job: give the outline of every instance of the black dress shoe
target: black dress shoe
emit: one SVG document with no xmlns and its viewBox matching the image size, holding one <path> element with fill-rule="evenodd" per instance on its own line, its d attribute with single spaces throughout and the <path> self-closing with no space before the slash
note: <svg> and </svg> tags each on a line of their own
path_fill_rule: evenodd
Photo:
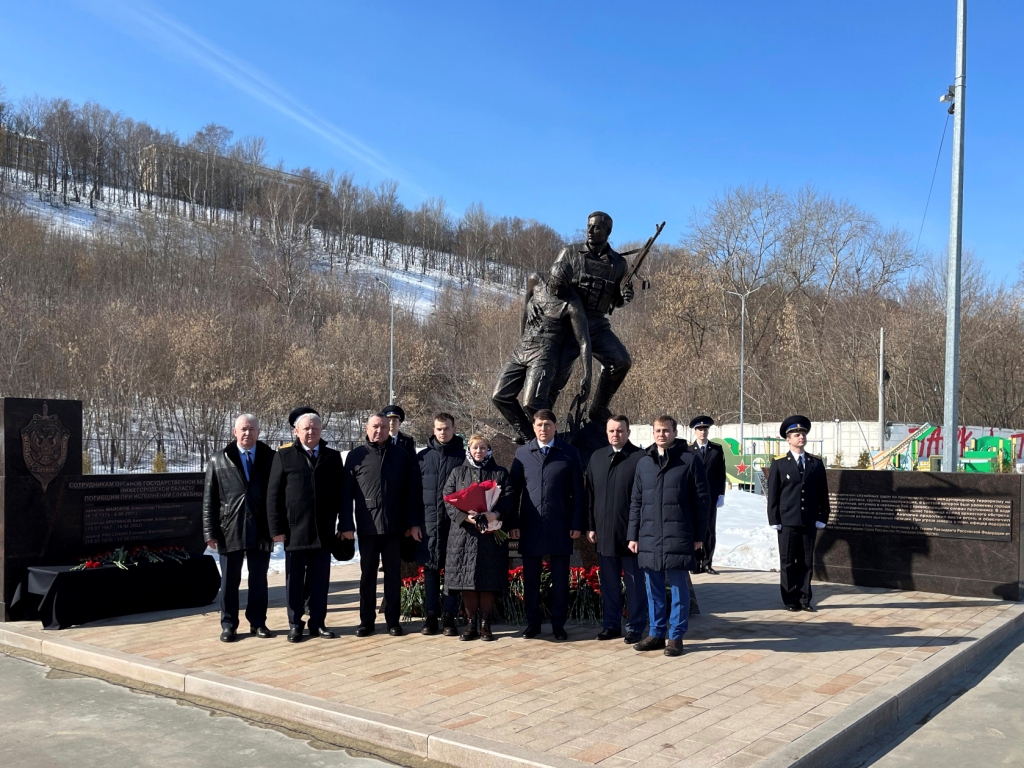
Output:
<svg viewBox="0 0 1024 768">
<path fill-rule="evenodd" d="M 337 636 L 334 632 L 324 627 L 319 627 L 316 631 L 318 637 L 325 639 L 333 639 Z M 312 636 L 312 629 L 311 634 Z"/>
<path fill-rule="evenodd" d="M 666 646 L 666 642 L 664 638 L 648 636 L 633 646 L 634 650 L 643 652 L 657 650 L 664 650 Z"/>
<path fill-rule="evenodd" d="M 623 638 L 624 643 L 628 645 L 632 645 L 638 643 L 642 638 L 642 633 L 634 633 L 628 632 Z"/>
<path fill-rule="evenodd" d="M 674 657 L 679 656 L 683 654 L 683 647 L 682 640 L 674 640 L 668 639 L 665 643 L 665 647 L 663 653 L 665 656 Z"/>
<path fill-rule="evenodd" d="M 428 616 L 425 621 L 423 628 L 421 630 L 421 634 L 430 636 L 439 634 L 440 631 L 438 619 L 434 616 Z"/>
<path fill-rule="evenodd" d="M 291 628 L 287 636 L 287 641 L 291 643 L 297 643 L 302 642 L 304 637 L 302 628 Z"/>
<path fill-rule="evenodd" d="M 553 629 L 553 636 L 555 640 L 560 641 L 564 641 L 568 640 L 568 635 L 564 628 L 559 628 Z"/>
<path fill-rule="evenodd" d="M 222 631 L 220 636 L 220 640 L 226 643 L 235 642 L 237 639 L 236 631 L 232 629 L 226 629 Z"/>
<path fill-rule="evenodd" d="M 388 632 L 390 636 L 397 637 L 401 636 L 405 633 L 400 625 L 396 625 L 388 628 Z"/>
<path fill-rule="evenodd" d="M 444 614 L 441 632 L 443 636 L 450 637 L 458 636 L 458 631 L 456 627 L 456 618 L 454 614 Z"/>
<path fill-rule="evenodd" d="M 604 641 L 621 637 L 621 632 L 616 629 L 605 628 L 597 634 L 596 639 L 600 641 Z"/>
<path fill-rule="evenodd" d="M 816 608 L 809 604 L 799 606 L 800 610 L 808 612 L 817 612 Z"/>
<path fill-rule="evenodd" d="M 541 634 L 541 628 L 533 626 L 528 626 L 524 632 L 522 636 L 526 639 L 533 639 Z"/>
<path fill-rule="evenodd" d="M 704 572 L 711 575 L 719 575 L 719 572 L 710 565 L 708 565 L 704 568 Z"/>
<path fill-rule="evenodd" d="M 270 630 L 264 625 L 259 627 L 250 627 L 250 635 L 265 639 L 275 637 L 275 633 Z"/>
<path fill-rule="evenodd" d="M 785 610 L 792 612 L 799 612 L 803 609 L 798 605 L 787 605 Z"/>
<path fill-rule="evenodd" d="M 366 637 L 374 633 L 375 629 L 374 625 L 359 625 L 356 629 L 355 633 L 358 638 Z"/>
</svg>

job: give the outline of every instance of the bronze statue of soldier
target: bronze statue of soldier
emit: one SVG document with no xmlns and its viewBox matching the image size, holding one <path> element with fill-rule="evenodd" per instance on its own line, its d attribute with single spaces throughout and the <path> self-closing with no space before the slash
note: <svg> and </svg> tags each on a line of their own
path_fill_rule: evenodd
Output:
<svg viewBox="0 0 1024 768">
<path fill-rule="evenodd" d="M 629 271 L 629 265 L 625 258 L 610 247 L 608 241 L 613 225 L 612 218 L 606 213 L 598 211 L 589 215 L 585 243 L 570 245 L 561 251 L 554 263 L 567 265 L 571 270 L 570 285 L 582 303 L 587 317 L 593 356 L 601 363 L 601 370 L 589 409 L 589 420 L 603 425 L 611 415 L 609 403 L 623 382 L 632 364 L 629 352 L 611 329 L 609 316 L 613 310 L 623 306 L 634 299 L 634 290 L 630 280 L 623 281 Z M 558 379 L 564 380 L 565 366 L 571 367 L 573 359 L 571 347 L 563 352 L 562 369 Z M 555 398 L 560 388 L 556 384 L 554 390 Z"/>
<path fill-rule="evenodd" d="M 591 344 L 585 307 L 570 286 L 571 271 L 568 264 L 556 262 L 546 280 L 534 273 L 529 279 L 523 308 L 520 339 L 499 375 L 492 397 L 492 403 L 514 429 L 516 442 L 524 444 L 531 439 L 533 414 L 539 410 L 552 408 L 558 392 L 566 383 L 577 357 L 581 357 L 583 369 L 580 388 L 580 399 L 586 401 L 591 383 Z M 525 392 L 525 407 L 519 403 L 520 392 Z"/>
</svg>

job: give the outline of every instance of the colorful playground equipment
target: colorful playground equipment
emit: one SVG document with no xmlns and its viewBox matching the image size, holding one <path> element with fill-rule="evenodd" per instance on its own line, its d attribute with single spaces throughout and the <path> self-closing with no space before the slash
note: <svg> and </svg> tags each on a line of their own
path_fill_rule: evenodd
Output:
<svg viewBox="0 0 1024 768">
<path fill-rule="evenodd" d="M 741 451 L 740 442 L 733 438 L 716 438 L 712 441 L 723 446 L 726 461 L 727 481 L 732 488 L 761 493 L 760 484 L 763 477 L 761 470 L 766 469 L 775 458 L 784 454 L 787 450 L 785 440 L 780 437 L 754 437 L 744 439 L 746 450 Z M 808 440 L 806 449 L 813 453 L 820 453 L 822 440 Z"/>
<path fill-rule="evenodd" d="M 941 471 L 941 457 L 935 454 L 924 456 L 923 445 L 937 429 L 937 425 L 928 423 L 921 427 L 898 444 L 873 456 L 871 462 L 871 469 L 880 470 L 925 471 Z M 1012 471 L 1017 451 L 1017 439 L 995 436 L 983 436 L 969 441 L 963 455 L 959 460 L 959 471 L 986 473 Z"/>
</svg>

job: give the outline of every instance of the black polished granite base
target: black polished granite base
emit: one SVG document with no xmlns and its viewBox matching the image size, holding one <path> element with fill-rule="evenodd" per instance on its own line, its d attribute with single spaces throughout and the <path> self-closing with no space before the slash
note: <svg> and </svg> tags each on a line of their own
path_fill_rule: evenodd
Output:
<svg viewBox="0 0 1024 768">
<path fill-rule="evenodd" d="M 1014 474 L 891 472 L 860 470 L 827 470 L 833 508 L 828 527 L 819 533 L 815 553 L 815 578 L 822 581 L 969 596 L 1019 600 L 1024 594 L 1022 587 L 1021 513 L 1022 477 Z"/>
</svg>

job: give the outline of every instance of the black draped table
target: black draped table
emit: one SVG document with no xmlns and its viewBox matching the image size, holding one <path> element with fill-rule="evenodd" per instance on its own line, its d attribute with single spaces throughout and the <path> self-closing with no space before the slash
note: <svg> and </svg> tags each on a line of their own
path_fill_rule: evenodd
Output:
<svg viewBox="0 0 1024 768">
<path fill-rule="evenodd" d="M 25 580 L 19 585 L 12 601 L 12 610 L 20 610 L 24 619 L 39 618 L 45 629 L 59 629 L 102 619 L 144 612 L 207 606 L 216 598 L 220 584 L 220 575 L 214 558 L 206 555 L 190 555 L 188 559 L 180 562 L 172 560 L 156 563 L 145 562 L 122 569 L 112 565 L 72 571 L 74 566 L 61 565 L 29 567 Z"/>
</svg>

